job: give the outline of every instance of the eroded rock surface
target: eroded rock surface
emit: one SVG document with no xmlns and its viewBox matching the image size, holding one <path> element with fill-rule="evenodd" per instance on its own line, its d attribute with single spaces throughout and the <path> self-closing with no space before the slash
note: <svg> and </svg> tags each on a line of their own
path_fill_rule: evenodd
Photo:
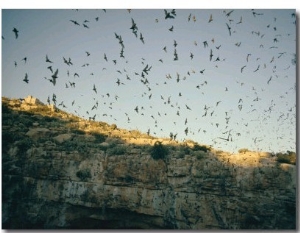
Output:
<svg viewBox="0 0 300 233">
<path fill-rule="evenodd" d="M 91 134 L 92 126 L 86 126 L 87 130 L 82 132 L 71 128 L 70 124 L 75 125 L 83 124 L 80 120 L 71 123 L 58 117 L 41 120 L 35 115 L 30 115 L 7 108 L 3 113 L 2 190 L 2 228 L 7 229 L 27 229 L 38 228 L 57 229 L 90 228 L 175 229 L 296 229 L 296 166 L 288 164 L 280 164 L 268 153 L 249 152 L 242 154 L 232 155 L 228 153 L 202 152 L 197 157 L 191 149 L 178 156 L 181 144 L 174 143 L 169 148 L 169 155 L 164 159 L 153 160 L 149 151 L 154 143 L 144 143 L 134 144 L 134 138 L 129 137 L 125 140 L 101 135 Z M 30 123 L 39 122 L 38 127 Z M 152 142 L 156 140 L 144 138 Z M 12 124 L 8 119 L 14 119 Z"/>
</svg>

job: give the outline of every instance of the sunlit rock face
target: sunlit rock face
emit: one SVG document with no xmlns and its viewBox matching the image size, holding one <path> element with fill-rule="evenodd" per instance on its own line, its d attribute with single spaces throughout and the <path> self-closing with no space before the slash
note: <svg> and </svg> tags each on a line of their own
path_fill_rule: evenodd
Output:
<svg viewBox="0 0 300 233">
<path fill-rule="evenodd" d="M 145 135 L 133 136 L 127 131 L 113 128 L 103 123 L 96 124 L 69 116 L 57 109 L 53 110 L 36 102 L 18 104 L 18 100 L 2 99 L 3 109 L 2 180 L 2 228 L 7 229 L 156 229 L 296 229 L 296 166 L 288 164 L 279 164 L 270 153 L 247 152 L 239 154 L 231 154 L 213 150 L 206 152 L 193 150 L 187 145 L 164 139 L 147 138 Z M 162 141 L 168 149 L 168 154 L 165 158 L 154 160 L 151 155 L 151 149 L 156 140 Z M 34 106 L 34 108 L 22 107 L 23 105 Z M 97 126 L 101 132 L 96 134 Z M 27 111 L 33 108 L 34 112 Z"/>
</svg>

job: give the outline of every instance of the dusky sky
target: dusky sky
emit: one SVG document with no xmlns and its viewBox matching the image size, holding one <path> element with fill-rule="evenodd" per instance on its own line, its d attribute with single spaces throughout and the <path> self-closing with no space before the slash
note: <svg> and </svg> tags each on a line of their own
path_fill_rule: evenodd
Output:
<svg viewBox="0 0 300 233">
<path fill-rule="evenodd" d="M 149 130 L 151 135 L 161 137 L 169 137 L 170 133 L 177 135 L 176 139 L 181 141 L 191 139 L 202 144 L 211 145 L 215 148 L 234 152 L 241 148 L 274 152 L 290 150 L 295 151 L 296 145 L 296 66 L 294 60 L 296 56 L 296 40 L 295 9 L 189 9 L 171 8 L 149 9 L 115 9 L 2 9 L 2 96 L 14 98 L 23 98 L 29 95 L 33 95 L 45 103 L 56 94 L 56 105 L 61 109 L 88 119 L 93 116 L 98 121 L 104 121 L 131 130 L 137 129 L 145 133 Z M 56 70 L 58 70 L 55 86 L 51 81 Z M 13 31 L 13 27 L 18 30 L 18 39 Z M 29 83 L 23 81 L 27 73 Z M 136 28 L 130 30 L 134 21 Z M 165 11 L 172 17 L 167 19 Z M 46 55 L 51 62 L 46 62 Z"/>
</svg>

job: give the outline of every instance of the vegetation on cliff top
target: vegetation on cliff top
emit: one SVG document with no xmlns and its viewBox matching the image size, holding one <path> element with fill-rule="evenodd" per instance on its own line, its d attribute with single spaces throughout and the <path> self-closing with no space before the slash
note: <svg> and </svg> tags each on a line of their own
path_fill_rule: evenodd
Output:
<svg viewBox="0 0 300 233">
<path fill-rule="evenodd" d="M 55 107 L 54 110 L 47 105 L 41 103 L 37 104 L 24 103 L 18 99 L 9 99 L 2 96 L 2 139 L 3 151 L 7 151 L 10 145 L 15 143 L 19 150 L 25 153 L 35 142 L 25 134 L 34 126 L 49 128 L 51 137 L 47 139 L 40 137 L 38 142 L 45 142 L 53 140 L 54 137 L 63 134 L 68 134 L 73 135 L 70 140 L 63 141 L 59 146 L 66 150 L 76 150 L 80 153 L 84 153 L 88 151 L 92 148 L 97 148 L 102 150 L 110 156 L 117 155 L 122 155 L 129 152 L 128 147 L 131 143 L 126 143 L 126 139 L 138 139 L 148 140 L 148 151 L 154 160 L 165 159 L 171 153 L 181 159 L 186 155 L 190 155 L 194 156 L 198 159 L 205 157 L 207 153 L 214 150 L 210 147 L 204 145 L 200 145 L 192 140 L 187 140 L 183 143 L 168 139 L 159 139 L 137 130 L 128 131 L 128 130 L 119 129 L 116 124 L 109 125 L 108 123 L 81 119 L 81 118 L 63 111 Z M 282 163 L 296 164 L 296 152 L 286 151 L 288 152 L 270 153 L 277 158 L 277 162 Z M 238 152 L 243 154 L 250 151 L 246 148 L 242 148 Z M 223 152 L 219 150 L 214 152 L 221 155 Z M 174 146 L 176 146 L 175 153 L 172 152 Z M 139 148 L 145 148 L 146 143 Z M 152 146 L 151 145 L 150 141 L 154 142 Z M 103 145 L 104 141 L 107 145 Z"/>
</svg>

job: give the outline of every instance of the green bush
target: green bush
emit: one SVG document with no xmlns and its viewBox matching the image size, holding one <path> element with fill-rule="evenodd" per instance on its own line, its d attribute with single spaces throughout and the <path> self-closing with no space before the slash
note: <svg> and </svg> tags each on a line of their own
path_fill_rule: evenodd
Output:
<svg viewBox="0 0 300 233">
<path fill-rule="evenodd" d="M 154 145 L 151 149 L 150 153 L 153 159 L 155 160 L 162 159 L 164 160 L 168 154 L 168 150 L 163 144 L 162 146 L 162 142 L 156 141 Z"/>
<path fill-rule="evenodd" d="M 2 147 L 3 151 L 7 151 L 9 149 L 9 145 L 13 144 L 13 143 L 19 139 L 19 138 L 18 134 L 12 133 L 14 132 L 6 131 L 2 131 Z"/>
<path fill-rule="evenodd" d="M 31 127 L 34 122 L 34 121 L 35 120 L 30 117 L 23 117 L 25 118 L 20 118 L 20 123 L 21 123 L 28 128 L 29 127 Z"/>
<path fill-rule="evenodd" d="M 66 150 L 70 150 L 68 151 L 75 150 L 76 150 L 79 144 L 80 143 L 74 140 L 65 140 L 67 141 L 62 141 L 64 142 L 60 145 Z"/>
<path fill-rule="evenodd" d="M 122 155 L 126 154 L 127 150 L 127 146 L 121 145 L 115 145 L 117 146 L 107 149 L 107 154 L 110 155 Z"/>
<path fill-rule="evenodd" d="M 12 111 L 6 104 L 2 104 L 2 114 L 7 113 L 11 113 Z"/>
<path fill-rule="evenodd" d="M 128 175 L 126 175 L 126 177 L 124 179 L 125 182 L 128 183 L 133 183 L 134 182 L 134 178 L 132 176 Z"/>
<path fill-rule="evenodd" d="M 98 145 L 97 144 L 97 148 L 105 152 L 109 149 L 109 147 L 105 145 L 100 145 L 102 144 Z"/>
<path fill-rule="evenodd" d="M 185 153 L 183 150 L 179 150 L 175 152 L 175 157 L 178 158 L 184 158 L 186 154 Z"/>
<path fill-rule="evenodd" d="M 179 150 L 180 150 L 181 152 L 182 150 L 185 155 L 189 155 L 191 153 L 191 149 L 186 145 L 181 145 Z"/>
<path fill-rule="evenodd" d="M 91 178 L 91 174 L 90 170 L 86 168 L 86 169 L 83 170 L 79 170 L 76 174 L 77 177 L 81 179 L 81 181 L 86 181 Z"/>
<path fill-rule="evenodd" d="M 212 150 L 210 148 L 206 146 L 202 146 L 198 144 L 194 144 L 193 149 L 193 151 L 202 151 L 206 152 Z"/>
<path fill-rule="evenodd" d="M 192 154 L 194 156 L 199 160 L 200 160 L 206 157 L 207 153 L 206 155 L 206 152 L 202 151 L 193 151 Z"/>
<path fill-rule="evenodd" d="M 41 120 L 41 121 L 48 122 L 52 122 L 57 121 L 57 119 L 52 117 L 46 116 L 44 116 Z"/>
<path fill-rule="evenodd" d="M 285 153 L 278 153 L 276 154 L 277 158 L 277 162 L 282 163 L 286 163 L 296 165 L 296 153 L 294 152 L 288 151 Z"/>
<path fill-rule="evenodd" d="M 79 135 L 84 135 L 85 133 L 85 131 L 77 129 L 73 129 L 72 132 L 73 133 Z"/>
<path fill-rule="evenodd" d="M 87 153 L 92 147 L 97 145 L 91 142 L 88 142 L 84 140 L 68 140 L 59 145 L 63 148 L 64 151 L 72 151 L 76 150 L 80 153 L 86 155 L 84 156 L 88 156 L 91 154 Z"/>
<path fill-rule="evenodd" d="M 105 141 L 107 137 L 106 135 L 99 133 L 91 133 L 91 135 L 95 137 L 97 143 L 101 143 Z"/>
<path fill-rule="evenodd" d="M 112 148 L 118 145 L 118 144 L 122 144 L 124 142 L 120 139 L 122 138 L 116 137 L 107 137 L 105 141 L 106 142 L 109 144 L 109 148 Z"/>
<path fill-rule="evenodd" d="M 186 155 L 183 151 L 179 151 L 178 156 L 178 158 L 183 158 L 181 159 L 185 158 L 185 154 Z"/>
<path fill-rule="evenodd" d="M 9 131 L 2 131 L 2 145 L 9 144 L 11 144 L 15 142 L 16 140 L 16 134 L 13 133 Z"/>
<path fill-rule="evenodd" d="M 186 154 L 187 155 L 190 155 L 192 151 L 188 146 L 184 145 L 180 145 L 178 148 L 176 155 L 177 158 L 184 158 Z"/>
<path fill-rule="evenodd" d="M 25 154 L 30 147 L 31 149 L 31 147 L 33 143 L 31 139 L 26 137 L 24 138 L 20 141 L 17 144 L 18 148 L 20 152 Z"/>
<path fill-rule="evenodd" d="M 16 122 L 12 119 L 7 118 L 3 116 L 2 117 L 2 125 L 9 126 L 13 126 L 15 123 Z"/>
</svg>

